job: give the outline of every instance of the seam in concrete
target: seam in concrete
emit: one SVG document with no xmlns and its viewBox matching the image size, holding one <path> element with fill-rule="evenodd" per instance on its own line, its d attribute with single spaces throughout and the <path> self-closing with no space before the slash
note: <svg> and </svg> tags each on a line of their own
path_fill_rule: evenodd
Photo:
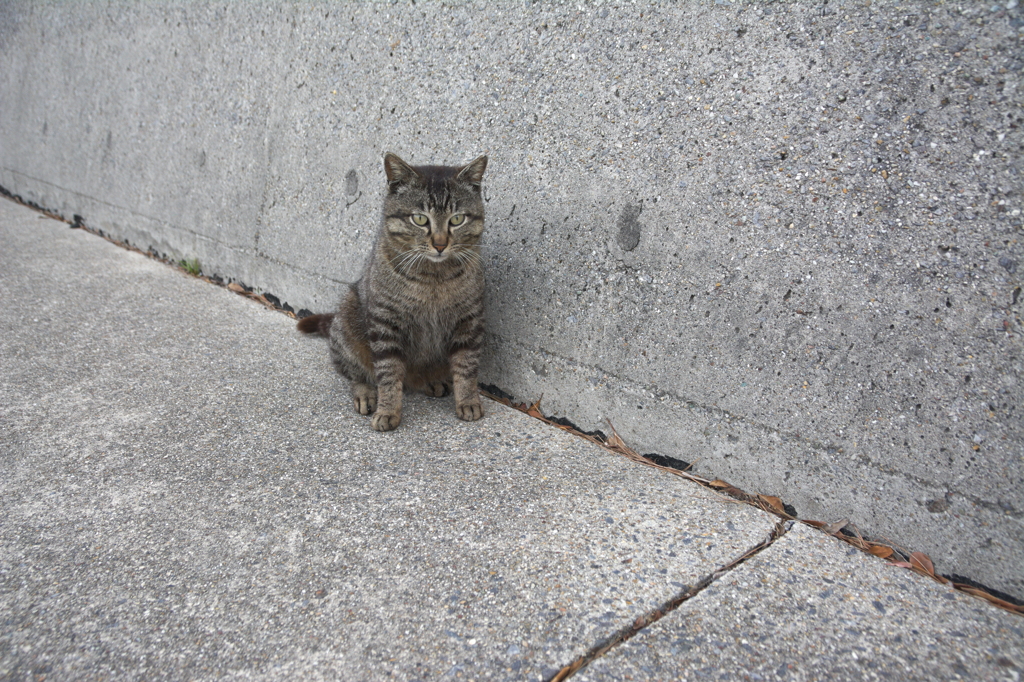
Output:
<svg viewBox="0 0 1024 682">
<path fill-rule="evenodd" d="M 56 184 L 7 167 L 6 166 L 2 169 L 9 172 L 13 175 L 22 177 L 52 188 L 75 195 L 89 201 L 123 211 L 131 215 L 136 216 L 176 229 L 180 229 L 185 232 L 199 236 L 198 234 L 184 228 L 178 228 L 165 220 L 147 215 L 138 211 L 105 201 Z M 18 197 L 12 193 L 10 196 Z"/>
<path fill-rule="evenodd" d="M 108 207 L 164 226 L 192 237 L 198 241 L 212 243 L 228 251 L 257 257 L 294 272 L 313 278 L 321 278 L 339 286 L 345 286 L 347 282 L 335 279 L 265 254 L 259 251 L 258 238 L 252 248 L 235 246 L 179 225 L 173 224 L 164 219 L 154 217 L 126 207 L 101 200 L 39 178 L 6 167 L 2 169 L 20 177 L 82 198 L 88 201 Z M 25 200 L 18 195 L 0 187 L 0 193 L 5 195 L 27 206 L 61 218 L 70 223 L 63 215 L 48 208 L 39 206 Z M 101 236 L 116 244 L 124 246 L 125 242 L 104 232 Z M 84 217 L 81 221 L 76 221 L 76 227 L 83 227 L 96 234 L 96 229 L 87 227 Z M 151 249 L 151 245 L 147 245 L 146 249 Z M 144 253 L 148 253 L 140 249 Z"/>
<path fill-rule="evenodd" d="M 20 204 L 37 211 L 50 218 L 64 222 L 74 229 L 82 229 L 111 243 L 124 249 L 138 253 L 183 271 L 178 262 L 156 251 L 150 245 L 144 250 L 126 241 L 121 240 L 97 228 L 90 226 L 83 216 L 75 214 L 73 220 L 69 220 L 61 214 L 23 198 L 0 184 L 0 195 Z M 273 309 L 295 317 L 297 312 L 292 307 L 271 292 L 257 290 L 239 280 L 228 277 L 223 277 L 216 273 L 191 275 L 208 282 L 229 289 L 240 295 L 257 301 Z M 340 286 L 345 286 L 346 282 L 307 271 L 276 259 L 265 258 L 279 266 L 304 274 L 315 275 Z M 215 243 L 230 251 L 241 253 L 251 253 L 247 249 L 234 247 L 201 234 L 183 230 L 200 240 Z M 240 284 L 243 290 L 231 289 L 231 284 Z M 117 209 L 121 207 L 104 202 L 99 202 Z M 144 214 L 133 213 L 145 218 Z M 53 187 L 58 187 L 49 183 Z"/>
<path fill-rule="evenodd" d="M 526 352 L 541 353 L 569 366 L 601 373 L 626 386 L 653 394 L 656 398 L 664 396 L 680 402 L 685 409 L 698 410 L 722 419 L 731 424 L 735 423 L 742 424 L 765 435 L 774 435 L 785 441 L 792 442 L 801 442 L 807 447 L 823 451 L 834 450 L 842 452 L 843 448 L 805 437 L 796 432 L 785 431 L 735 414 L 714 405 L 707 405 L 662 389 L 656 384 L 642 385 L 595 365 L 589 365 L 548 350 L 542 346 L 531 347 L 515 340 L 498 335 L 493 335 L 505 344 Z M 957 488 L 942 484 L 885 466 L 862 455 L 859 460 L 865 465 L 873 468 L 883 474 L 899 478 L 929 488 L 946 491 L 962 498 L 977 506 L 1006 515 L 1005 510 L 996 503 L 979 498 Z M 1015 519 L 1024 519 L 1024 511 L 1008 514 Z"/>
<path fill-rule="evenodd" d="M 296 313 L 282 305 L 279 299 L 270 292 L 256 293 L 254 288 L 241 284 L 236 280 L 222 278 L 217 275 L 194 274 L 186 269 L 181 263 L 174 261 L 155 251 L 150 247 L 145 251 L 125 241 L 121 241 L 87 224 L 82 216 L 75 214 L 74 221 L 70 221 L 62 215 L 24 199 L 19 195 L 13 194 L 0 184 L 0 195 L 19 204 L 40 212 L 43 216 L 66 223 L 73 229 L 81 229 L 123 249 L 136 253 L 176 269 L 188 275 L 223 288 L 290 316 L 296 317 Z"/>
<path fill-rule="evenodd" d="M 658 607 L 636 618 L 633 623 L 594 645 L 590 650 L 562 669 L 545 682 L 562 682 L 570 678 L 589 664 L 678 608 L 684 603 L 697 595 L 721 577 L 771 545 L 789 531 L 795 521 L 784 521 L 780 520 L 766 539 L 754 546 L 732 561 L 704 577 L 695 585 L 668 600 Z"/>
<path fill-rule="evenodd" d="M 326 276 L 313 270 L 309 270 L 293 264 L 265 254 L 261 252 L 254 251 L 261 259 L 287 269 L 307 276 L 313 278 L 321 278 L 342 287 L 347 286 L 350 282 L 345 281 Z"/>
<path fill-rule="evenodd" d="M 799 440 L 812 447 L 823 450 L 835 447 L 808 438 L 797 433 L 784 431 L 730 412 L 715 405 L 707 405 L 663 389 L 656 384 L 643 385 L 596 365 L 589 365 L 548 350 L 541 346 L 530 347 L 516 340 L 494 335 L 508 345 L 530 352 L 540 352 L 568 365 L 599 372 L 610 377 L 623 384 L 650 393 L 655 397 L 667 397 L 677 400 L 687 409 L 703 411 L 718 416 L 727 421 L 745 424 L 764 433 L 777 435 L 785 440 L 794 441 Z"/>
</svg>

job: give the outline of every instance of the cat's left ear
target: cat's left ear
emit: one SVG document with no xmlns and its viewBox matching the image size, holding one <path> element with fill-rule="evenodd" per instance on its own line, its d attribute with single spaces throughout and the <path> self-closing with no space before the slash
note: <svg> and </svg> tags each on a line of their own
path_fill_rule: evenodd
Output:
<svg viewBox="0 0 1024 682">
<path fill-rule="evenodd" d="M 457 175 L 457 179 L 468 182 L 478 190 L 480 189 L 483 175 L 487 167 L 488 159 L 487 155 L 482 155 L 462 168 Z"/>
<path fill-rule="evenodd" d="M 413 180 L 419 177 L 417 171 L 395 154 L 389 152 L 384 155 L 384 167 L 390 191 L 395 192 L 402 185 L 408 184 Z"/>
</svg>

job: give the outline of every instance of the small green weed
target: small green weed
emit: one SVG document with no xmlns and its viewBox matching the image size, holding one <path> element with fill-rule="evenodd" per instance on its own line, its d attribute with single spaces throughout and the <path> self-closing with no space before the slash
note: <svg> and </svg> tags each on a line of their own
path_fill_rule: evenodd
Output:
<svg viewBox="0 0 1024 682">
<path fill-rule="evenodd" d="M 186 259 L 179 262 L 179 265 L 190 275 L 198 277 L 202 271 L 200 263 L 198 259 Z"/>
</svg>

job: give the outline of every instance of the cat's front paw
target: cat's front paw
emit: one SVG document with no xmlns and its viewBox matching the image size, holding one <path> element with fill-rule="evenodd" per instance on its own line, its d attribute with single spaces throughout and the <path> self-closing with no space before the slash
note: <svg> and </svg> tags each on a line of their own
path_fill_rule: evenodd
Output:
<svg viewBox="0 0 1024 682">
<path fill-rule="evenodd" d="M 359 396 L 354 398 L 355 408 L 358 413 L 362 415 L 368 415 L 374 412 L 376 408 L 376 396 Z"/>
<path fill-rule="evenodd" d="M 451 385 L 443 381 L 433 381 L 426 384 L 424 391 L 428 396 L 435 397 L 443 397 L 451 393 Z"/>
<path fill-rule="evenodd" d="M 372 424 L 373 429 L 383 432 L 389 431 L 395 429 L 400 424 L 401 418 L 401 414 L 378 411 L 373 415 Z"/>
<path fill-rule="evenodd" d="M 375 411 L 377 404 L 377 389 L 366 384 L 357 383 L 352 385 L 352 394 L 356 411 L 362 415 L 369 415 Z"/>
<path fill-rule="evenodd" d="M 456 405 L 456 414 L 459 419 L 466 421 L 475 421 L 480 419 L 483 415 L 482 407 L 478 399 L 475 401 L 469 401 Z"/>
</svg>

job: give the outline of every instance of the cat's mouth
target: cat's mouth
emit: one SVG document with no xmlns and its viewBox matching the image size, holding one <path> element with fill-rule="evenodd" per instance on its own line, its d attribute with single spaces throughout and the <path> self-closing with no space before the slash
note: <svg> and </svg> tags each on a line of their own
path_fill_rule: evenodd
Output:
<svg viewBox="0 0 1024 682">
<path fill-rule="evenodd" d="M 449 256 L 449 252 L 446 250 L 442 252 L 438 252 L 435 250 L 430 250 L 426 255 L 429 260 L 433 262 L 441 262 L 447 260 Z"/>
</svg>

